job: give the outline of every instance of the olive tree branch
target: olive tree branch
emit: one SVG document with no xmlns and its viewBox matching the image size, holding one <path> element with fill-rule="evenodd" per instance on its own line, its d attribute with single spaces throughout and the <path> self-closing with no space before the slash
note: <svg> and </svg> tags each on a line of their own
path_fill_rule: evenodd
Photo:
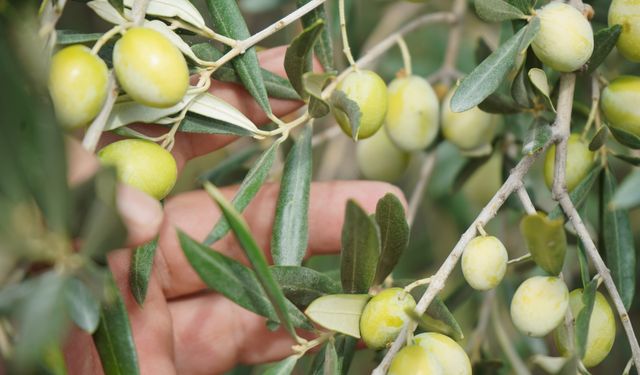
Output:
<svg viewBox="0 0 640 375">
<path fill-rule="evenodd" d="M 517 190 L 517 194 L 524 208 L 526 213 L 529 215 L 535 215 L 537 212 L 525 187 L 521 184 L 521 185 Z"/>
<path fill-rule="evenodd" d="M 457 69 L 456 64 L 459 53 L 464 24 L 463 19 L 467 9 L 467 0 L 455 0 L 452 8 L 452 12 L 455 17 L 454 23 L 450 31 L 447 46 L 445 53 L 444 61 L 440 69 L 429 77 L 430 83 L 441 81 L 448 86 L 452 79 L 457 79 L 461 75 Z"/>
<path fill-rule="evenodd" d="M 425 190 L 435 165 L 436 157 L 436 152 L 432 152 L 427 155 L 427 157 L 423 160 L 418 179 L 411 196 L 409 202 L 407 217 L 409 227 L 412 227 L 418 209 L 424 195 Z"/>
</svg>

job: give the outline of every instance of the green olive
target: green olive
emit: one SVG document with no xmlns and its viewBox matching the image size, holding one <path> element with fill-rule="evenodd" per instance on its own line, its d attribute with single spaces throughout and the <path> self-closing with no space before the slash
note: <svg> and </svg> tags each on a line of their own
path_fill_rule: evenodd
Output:
<svg viewBox="0 0 640 375">
<path fill-rule="evenodd" d="M 579 134 L 571 134 L 568 140 L 567 149 L 566 176 L 566 184 L 569 191 L 573 190 L 584 178 L 588 173 L 593 163 L 595 153 L 589 150 L 588 145 L 582 141 Z M 552 145 L 546 155 L 544 165 L 544 175 L 546 184 L 550 189 L 553 183 L 555 162 L 555 154 L 556 146 Z"/>
<path fill-rule="evenodd" d="M 619 37 L 616 45 L 619 52 L 630 61 L 635 62 L 640 62 L 640 0 L 613 0 L 609 9 L 608 19 L 609 27 L 618 24 L 622 26 L 622 31 Z"/>
<path fill-rule="evenodd" d="M 439 104 L 436 94 L 427 80 L 417 76 L 410 76 L 393 80 L 388 87 L 388 93 L 389 101 L 385 124 L 386 129 L 392 142 L 399 148 L 406 151 L 416 151 L 428 147 L 436 138 L 439 127 Z"/>
<path fill-rule="evenodd" d="M 369 138 L 358 142 L 356 146 L 356 158 L 359 169 L 364 177 L 368 179 L 394 182 L 400 178 L 407 168 L 410 158 L 410 154 L 397 148 L 391 141 L 388 136 L 386 131 L 381 130 Z"/>
<path fill-rule="evenodd" d="M 375 72 L 366 70 L 358 70 L 350 73 L 337 85 L 336 89 L 344 93 L 347 98 L 355 102 L 358 106 L 361 113 L 359 130 L 356 139 L 364 139 L 370 137 L 382 126 L 387 110 L 388 101 L 386 84 Z M 352 137 L 351 124 L 345 112 L 333 106 L 333 113 L 336 120 L 342 129 L 348 136 Z"/>
<path fill-rule="evenodd" d="M 600 292 L 596 292 L 594 304 L 589 323 L 586 351 L 582 361 L 586 367 L 594 367 L 604 360 L 611 350 L 615 340 L 616 330 L 616 325 L 613 312 L 605 297 Z M 583 289 L 575 289 L 570 294 L 570 306 L 574 322 L 580 312 L 585 307 L 582 301 Z M 569 356 L 566 333 L 560 326 L 555 332 L 554 337 L 561 353 Z"/>
<path fill-rule="evenodd" d="M 401 288 L 389 288 L 381 292 L 372 298 L 366 305 L 360 318 L 360 330 L 361 336 L 368 348 L 375 349 L 380 349 L 384 348 L 396 338 L 402 327 L 410 318 L 406 311 L 409 309 L 415 309 L 416 303 L 412 296 Z"/>
<path fill-rule="evenodd" d="M 396 354 L 390 365 L 388 375 L 443 375 L 447 374 L 436 360 L 422 347 L 418 345 L 411 345 L 403 348 Z"/>
<path fill-rule="evenodd" d="M 537 16 L 540 20 L 540 29 L 532 43 L 532 47 L 535 54 L 544 64 L 560 72 L 572 72 L 583 66 L 590 58 L 594 48 L 594 40 L 592 28 L 589 22 L 582 13 L 572 6 L 561 2 L 552 2 L 537 11 Z"/>
<path fill-rule="evenodd" d="M 426 350 L 430 354 L 432 358 L 438 362 L 445 375 L 472 375 L 472 369 L 470 361 L 464 349 L 452 339 L 442 334 L 433 332 L 417 334 L 414 338 L 414 342 Z"/>
<path fill-rule="evenodd" d="M 100 111 L 107 95 L 108 71 L 106 64 L 86 47 L 81 45 L 74 45 L 65 48 L 56 53 L 53 57 L 50 68 L 48 85 L 57 118 L 60 124 L 66 128 L 72 129 L 86 126 L 95 118 Z"/>
<path fill-rule="evenodd" d="M 497 286 L 503 278 L 507 268 L 508 255 L 506 249 L 500 240 L 492 236 L 479 236 L 470 241 L 465 248 L 461 261 L 461 267 L 465 278 L 471 287 L 477 290 L 488 290 Z"/>
<path fill-rule="evenodd" d="M 128 30 L 121 39 L 116 42 L 113 54 L 114 69 L 120 85 L 131 98 L 144 105 L 163 108 L 173 106 L 183 98 L 189 85 L 189 77 L 187 65 L 184 57 L 177 47 L 159 32 L 148 28 L 139 27 Z"/>
<path fill-rule="evenodd" d="M 610 126 L 623 130 L 640 138 L 640 99 L 640 77 L 636 76 L 620 76 L 611 82 L 603 91 L 601 97 L 601 107 L 608 121 Z"/>
<path fill-rule="evenodd" d="M 483 111 L 476 107 L 464 112 L 453 112 L 450 107 L 450 101 L 455 91 L 453 89 L 443 101 L 442 114 L 442 129 L 444 138 L 459 148 L 465 151 L 471 151 L 489 145 L 495 134 L 496 128 L 496 124 L 492 115 Z"/>
<path fill-rule="evenodd" d="M 514 325 L 522 332 L 530 336 L 537 337 L 541 337 L 547 334 L 557 327 L 563 320 L 569 304 L 569 293 L 565 284 L 560 278 L 547 276 L 535 276 L 526 280 L 519 286 L 514 295 L 511 304 L 511 315 Z"/>
<path fill-rule="evenodd" d="M 150 141 L 134 139 L 128 139 L 115 142 L 106 146 L 98 152 L 98 156 L 102 163 L 115 166 L 119 181 L 134 187 L 158 199 L 164 198 L 171 190 L 175 184 L 177 177 L 177 168 L 175 160 L 169 152 L 155 143 Z"/>
</svg>

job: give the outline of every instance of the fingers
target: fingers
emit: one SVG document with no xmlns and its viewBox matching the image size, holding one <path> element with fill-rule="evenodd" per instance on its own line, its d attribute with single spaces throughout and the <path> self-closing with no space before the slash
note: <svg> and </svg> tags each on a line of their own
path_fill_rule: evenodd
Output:
<svg viewBox="0 0 640 375">
<path fill-rule="evenodd" d="M 199 277 L 192 269 L 182 252 L 176 234 L 177 229 L 182 230 L 197 241 L 203 241 L 220 217 L 219 211 L 209 196 L 204 191 L 196 191 L 177 196 L 169 200 L 165 207 L 165 219 L 161 229 L 159 243 L 159 262 L 161 280 L 166 297 L 172 298 L 200 291 L 205 287 Z M 306 255 L 339 252 L 341 243 L 341 230 L 344 219 L 345 205 L 348 199 L 354 199 L 368 212 L 374 212 L 377 201 L 387 193 L 392 193 L 403 199 L 402 193 L 395 186 L 378 182 L 354 181 L 312 183 L 310 195 L 309 220 L 309 249 Z M 252 232 L 260 247 L 266 251 L 268 258 L 278 189 L 278 185 L 271 184 L 263 187 L 245 211 L 244 215 Z M 230 234 L 213 245 L 214 249 L 246 263 L 242 250 L 233 236 Z M 223 193 L 228 197 L 233 196 L 233 190 L 224 188 Z"/>
</svg>

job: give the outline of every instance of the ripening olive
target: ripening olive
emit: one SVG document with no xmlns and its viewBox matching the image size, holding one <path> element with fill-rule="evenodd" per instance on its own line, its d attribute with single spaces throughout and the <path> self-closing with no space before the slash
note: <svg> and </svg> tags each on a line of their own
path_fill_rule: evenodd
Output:
<svg viewBox="0 0 640 375">
<path fill-rule="evenodd" d="M 50 68 L 48 85 L 57 118 L 60 124 L 66 128 L 71 129 L 86 126 L 97 116 L 101 109 L 107 94 L 108 70 L 106 64 L 86 47 L 81 45 L 74 45 L 65 48 L 56 53 L 53 57 Z"/>
<path fill-rule="evenodd" d="M 99 159 L 106 165 L 115 165 L 119 181 L 134 187 L 158 199 L 164 198 L 172 190 L 177 178 L 177 168 L 175 160 L 169 152 L 155 143 L 150 141 L 134 139 L 126 139 L 109 144 L 98 152 Z"/>
<path fill-rule="evenodd" d="M 359 170 L 366 179 L 394 182 L 400 178 L 407 168 L 410 158 L 410 154 L 397 148 L 391 141 L 388 136 L 386 131 L 381 130 L 369 138 L 358 142 L 356 146 L 356 157 Z"/>
<path fill-rule="evenodd" d="M 464 277 L 471 287 L 477 290 L 488 290 L 497 286 L 503 278 L 507 268 L 508 255 L 504 246 L 498 238 L 491 236 L 478 236 L 469 242 L 466 247 L 462 256 L 461 265 Z"/>
<path fill-rule="evenodd" d="M 565 284 L 559 277 L 543 276 L 535 276 L 526 280 L 519 286 L 514 295 L 511 304 L 511 315 L 514 325 L 522 332 L 530 336 L 541 337 L 549 333 L 563 321 L 569 302 L 569 294 Z"/>
<path fill-rule="evenodd" d="M 469 151 L 485 146 L 491 142 L 495 134 L 496 128 L 496 124 L 492 115 L 483 111 L 476 107 L 464 112 L 453 112 L 450 107 L 450 101 L 455 91 L 453 89 L 447 96 L 443 102 L 442 113 L 442 129 L 444 138 L 455 145 L 462 150 Z"/>
<path fill-rule="evenodd" d="M 390 84 L 388 88 L 389 101 L 385 124 L 386 129 L 392 142 L 399 148 L 406 151 L 415 151 L 423 149 L 430 145 L 436 138 L 439 126 L 439 104 L 436 94 L 427 80 L 417 76 L 411 76 L 394 79 Z"/>
<path fill-rule="evenodd" d="M 438 362 L 422 347 L 418 345 L 411 345 L 405 347 L 398 352 L 392 361 L 387 375 L 444 375 L 446 374 Z"/>
<path fill-rule="evenodd" d="M 128 30 L 121 39 L 116 42 L 113 54 L 114 69 L 119 83 L 128 95 L 141 104 L 153 107 L 169 107 L 179 102 L 185 94 L 189 85 L 189 77 L 187 65 L 184 57 L 177 47 L 159 32 L 148 28 L 136 27 Z"/>
<path fill-rule="evenodd" d="M 448 336 L 439 333 L 431 332 L 418 334 L 414 338 L 414 342 L 426 350 L 439 364 L 443 371 L 443 375 L 472 375 L 472 369 L 470 361 L 465 351 L 461 346 Z"/>
<path fill-rule="evenodd" d="M 382 349 L 396 338 L 402 327 L 410 318 L 406 311 L 408 309 L 414 309 L 416 305 L 415 301 L 412 296 L 401 288 L 389 288 L 381 292 L 375 296 L 368 302 L 363 310 L 360 320 L 360 330 L 361 336 L 368 348 L 375 349 Z"/>
<path fill-rule="evenodd" d="M 568 139 L 567 150 L 566 173 L 566 186 L 569 191 L 573 190 L 582 180 L 588 174 L 594 159 L 594 153 L 590 151 L 587 144 L 582 141 L 579 134 L 572 134 Z M 546 184 L 550 189 L 553 183 L 555 162 L 555 156 L 556 146 L 551 146 L 546 155 L 544 165 L 544 175 Z"/>
<path fill-rule="evenodd" d="M 364 139 L 373 135 L 382 125 L 387 111 L 388 101 L 386 84 L 375 72 L 367 70 L 358 70 L 350 73 L 337 85 L 336 89 L 343 92 L 347 98 L 355 102 L 358 106 L 361 113 L 360 121 L 360 125 L 356 139 Z M 346 114 L 338 108 L 333 107 L 333 113 L 336 120 L 342 129 L 348 136 L 352 137 L 351 124 Z"/>
<path fill-rule="evenodd" d="M 544 64 L 560 72 L 572 72 L 584 65 L 590 58 L 594 48 L 594 40 L 592 28 L 589 22 L 582 13 L 572 6 L 561 2 L 553 2 L 536 11 L 540 21 L 540 29 L 532 43 L 532 47 L 535 54 Z"/>
<path fill-rule="evenodd" d="M 640 138 L 640 77 L 636 76 L 620 76 L 611 82 L 603 91 L 601 97 L 601 107 L 611 127 L 618 128 L 634 135 Z"/>
<path fill-rule="evenodd" d="M 596 292 L 593 309 L 590 317 L 586 347 L 586 351 L 582 361 L 586 367 L 594 367 L 604 360 L 609 353 L 615 340 L 616 330 L 616 325 L 613 312 L 605 297 L 600 292 Z M 576 289 L 570 293 L 570 306 L 574 322 L 580 312 L 585 307 L 582 298 L 583 293 L 582 289 Z M 561 353 L 568 356 L 568 349 L 566 333 L 560 326 L 555 332 L 554 337 Z"/>
<path fill-rule="evenodd" d="M 613 0 L 609 8 L 608 21 L 609 27 L 618 24 L 622 26 L 622 31 L 617 41 L 616 45 L 619 52 L 627 59 L 634 62 L 640 62 L 640 0 Z"/>
</svg>

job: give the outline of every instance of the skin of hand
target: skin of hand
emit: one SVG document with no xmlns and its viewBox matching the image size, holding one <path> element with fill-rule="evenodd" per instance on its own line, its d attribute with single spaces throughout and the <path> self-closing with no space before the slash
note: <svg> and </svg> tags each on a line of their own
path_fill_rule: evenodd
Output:
<svg viewBox="0 0 640 375">
<path fill-rule="evenodd" d="M 175 233 L 179 229 L 201 242 L 221 216 L 217 206 L 204 191 L 194 191 L 170 197 L 162 208 L 156 200 L 133 188 L 122 185 L 118 188 L 118 208 L 128 229 L 127 248 L 111 252 L 108 261 L 127 308 L 137 349 L 141 374 L 166 375 L 173 374 L 190 375 L 223 373 L 239 364 L 256 364 L 279 360 L 290 354 L 293 341 L 282 328 L 272 332 L 267 329 L 264 318 L 242 308 L 219 294 L 208 291 L 183 254 Z M 312 182 L 310 196 L 309 219 L 309 247 L 306 255 L 339 253 L 345 205 L 348 199 L 355 199 L 368 212 L 374 212 L 377 201 L 387 193 L 393 193 L 405 203 L 403 194 L 397 187 L 385 183 L 365 181 Z M 275 184 L 266 184 L 243 213 L 252 232 L 268 256 L 275 208 L 279 187 Z M 159 241 L 144 307 L 139 306 L 130 291 L 128 277 L 132 248 L 159 235 Z M 73 328 L 66 341 L 65 356 L 70 374 L 96 375 L 103 374 L 99 357 L 90 335 Z M 178 133 L 172 152 L 180 170 L 189 159 L 211 152 L 233 141 L 234 137 L 226 136 Z M 213 82 L 210 92 L 238 108 L 258 125 L 269 121 L 248 93 L 235 84 Z M 91 176 L 98 167 L 98 160 L 84 150 L 77 141 L 68 141 L 69 181 L 73 185 Z M 259 56 L 262 67 L 284 76 L 283 61 L 285 48 L 280 47 L 262 51 Z M 216 250 L 247 264 L 242 250 L 231 233 L 212 246 Z M 271 99 L 273 112 L 280 117 L 300 107 L 301 102 Z M 146 126 L 135 129 L 156 137 L 167 130 Z M 228 199 L 232 198 L 237 187 L 221 189 Z M 103 144 L 117 139 L 107 135 Z"/>
</svg>

